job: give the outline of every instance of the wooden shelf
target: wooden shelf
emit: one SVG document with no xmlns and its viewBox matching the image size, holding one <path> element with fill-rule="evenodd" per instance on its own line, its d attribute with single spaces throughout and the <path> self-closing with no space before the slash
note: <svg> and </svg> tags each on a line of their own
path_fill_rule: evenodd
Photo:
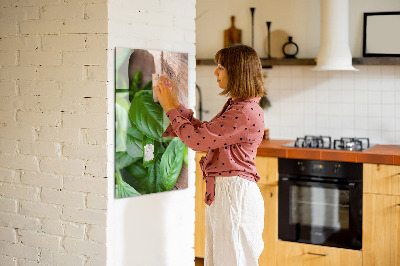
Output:
<svg viewBox="0 0 400 266">
<path fill-rule="evenodd" d="M 353 58 L 352 63 L 353 61 L 353 65 L 400 65 L 400 57 L 362 57 L 360 58 Z"/>
<path fill-rule="evenodd" d="M 312 58 L 274 58 L 270 59 L 264 58 L 260 58 L 263 67 L 270 67 L 278 65 L 282 66 L 283 65 L 316 65 L 316 59 Z M 363 57 L 359 58 L 353 58 L 352 62 L 354 66 L 355 65 L 400 65 L 400 57 Z M 196 65 L 216 65 L 213 59 L 196 59 Z"/>
</svg>

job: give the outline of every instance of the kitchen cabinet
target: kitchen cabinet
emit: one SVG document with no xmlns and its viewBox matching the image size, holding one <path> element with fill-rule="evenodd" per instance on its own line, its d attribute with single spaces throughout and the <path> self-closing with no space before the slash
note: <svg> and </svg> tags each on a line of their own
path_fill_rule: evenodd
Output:
<svg viewBox="0 0 400 266">
<path fill-rule="evenodd" d="M 277 232 L 277 212 L 278 196 L 277 198 L 278 190 L 278 186 L 259 185 L 264 201 L 264 207 L 265 211 L 264 220 L 264 228 L 263 233 L 264 249 L 259 259 L 259 266 L 265 266 L 276 265 L 276 254 Z"/>
<path fill-rule="evenodd" d="M 316 266 L 358 266 L 362 265 L 362 252 L 355 250 L 337 248 L 306 244 L 283 241 L 278 241 L 277 246 L 277 266 Z"/>
<path fill-rule="evenodd" d="M 395 165 L 373 164 L 363 164 L 363 184 L 364 193 L 373 193 L 389 195 L 400 195 L 400 166 Z"/>
<path fill-rule="evenodd" d="M 376 265 L 381 265 L 400 266 L 400 166 L 377 164 L 363 164 L 364 177 L 363 212 L 363 266 Z"/>
<path fill-rule="evenodd" d="M 278 158 L 269 157 L 257 156 L 256 155 L 255 162 L 257 169 L 257 171 L 261 177 L 259 181 L 258 182 L 259 185 L 277 185 L 278 183 Z"/>
<path fill-rule="evenodd" d="M 202 156 L 204 156 L 207 154 L 204 152 L 197 152 L 195 156 L 196 166 L 196 174 L 195 185 L 196 189 L 195 196 L 195 257 L 204 258 L 205 254 L 205 208 L 204 197 L 206 189 L 205 183 L 203 180 L 203 175 L 201 170 L 199 166 L 199 162 Z"/>
<path fill-rule="evenodd" d="M 400 266 L 400 196 L 372 194 L 365 193 L 363 199 L 364 208 L 363 217 L 363 266 L 376 265 Z"/>
<path fill-rule="evenodd" d="M 259 259 L 259 266 L 276 265 L 275 257 L 276 253 L 277 231 L 277 209 L 278 199 L 277 195 L 278 191 L 277 187 L 278 175 L 278 162 L 277 158 L 257 156 L 255 160 L 257 170 L 261 177 L 260 181 L 258 183 L 261 192 L 264 199 L 264 206 L 265 210 L 263 238 L 264 242 L 264 249 Z M 203 175 L 201 169 L 198 167 L 199 161 L 206 153 L 202 152 L 197 152 L 195 157 L 196 161 L 196 179 L 195 183 L 196 187 L 195 204 L 195 256 L 200 258 L 204 258 L 205 252 L 205 205 L 204 201 L 205 189 L 205 183 L 202 178 Z"/>
<path fill-rule="evenodd" d="M 276 252 L 277 232 L 278 194 L 278 158 L 258 156 L 255 159 L 257 170 L 261 178 L 258 182 L 259 187 L 264 200 L 264 208 L 265 212 L 264 217 L 264 228 L 263 233 L 264 249 L 259 259 L 259 266 L 263 266 L 276 265 Z"/>
</svg>

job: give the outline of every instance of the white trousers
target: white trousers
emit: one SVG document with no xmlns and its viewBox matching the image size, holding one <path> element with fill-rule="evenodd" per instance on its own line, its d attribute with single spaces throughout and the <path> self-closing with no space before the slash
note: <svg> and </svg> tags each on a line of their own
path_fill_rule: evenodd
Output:
<svg viewBox="0 0 400 266">
<path fill-rule="evenodd" d="M 262 235 L 264 224 L 264 201 L 258 186 L 256 183 L 237 176 L 231 177 L 216 177 L 215 182 L 215 197 L 213 202 L 210 206 L 206 206 L 205 216 L 206 234 L 205 257 L 205 266 L 258 266 L 258 259 L 263 250 L 264 246 Z"/>
</svg>

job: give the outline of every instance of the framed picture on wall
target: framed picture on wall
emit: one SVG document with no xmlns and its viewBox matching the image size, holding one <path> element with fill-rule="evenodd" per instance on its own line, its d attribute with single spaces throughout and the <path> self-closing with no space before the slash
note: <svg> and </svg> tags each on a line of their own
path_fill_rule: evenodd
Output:
<svg viewBox="0 0 400 266">
<path fill-rule="evenodd" d="M 115 184 L 116 198 L 128 197 L 187 188 L 188 184 L 187 156 L 188 148 L 179 138 L 161 137 L 170 123 L 156 97 L 153 93 L 153 80 L 162 75 L 167 75 L 174 83 L 178 89 L 178 98 L 183 105 L 187 106 L 188 86 L 188 54 L 164 51 L 123 48 L 116 47 L 115 52 Z"/>
<path fill-rule="evenodd" d="M 400 11 L 395 12 L 384 12 L 364 13 L 363 47 L 363 57 L 396 57 L 400 56 L 400 36 L 399 32 L 400 26 Z"/>
</svg>

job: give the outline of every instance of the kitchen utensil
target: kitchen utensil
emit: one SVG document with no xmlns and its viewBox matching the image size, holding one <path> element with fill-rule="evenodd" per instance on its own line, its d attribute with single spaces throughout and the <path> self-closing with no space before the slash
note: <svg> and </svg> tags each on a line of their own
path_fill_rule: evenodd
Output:
<svg viewBox="0 0 400 266">
<path fill-rule="evenodd" d="M 254 48 L 254 15 L 255 9 L 253 6 L 251 9 L 250 7 L 251 15 L 252 31 L 252 48 Z"/>
<path fill-rule="evenodd" d="M 268 21 L 266 22 L 268 35 L 267 34 L 268 46 L 268 58 L 271 58 L 271 51 L 270 47 L 271 49 L 270 40 L 270 31 L 271 21 Z"/>
<path fill-rule="evenodd" d="M 224 48 L 231 46 L 233 44 L 237 44 L 241 43 L 242 30 L 236 28 L 234 24 L 235 22 L 235 16 L 231 16 L 231 27 L 228 29 L 224 31 Z"/>
</svg>

